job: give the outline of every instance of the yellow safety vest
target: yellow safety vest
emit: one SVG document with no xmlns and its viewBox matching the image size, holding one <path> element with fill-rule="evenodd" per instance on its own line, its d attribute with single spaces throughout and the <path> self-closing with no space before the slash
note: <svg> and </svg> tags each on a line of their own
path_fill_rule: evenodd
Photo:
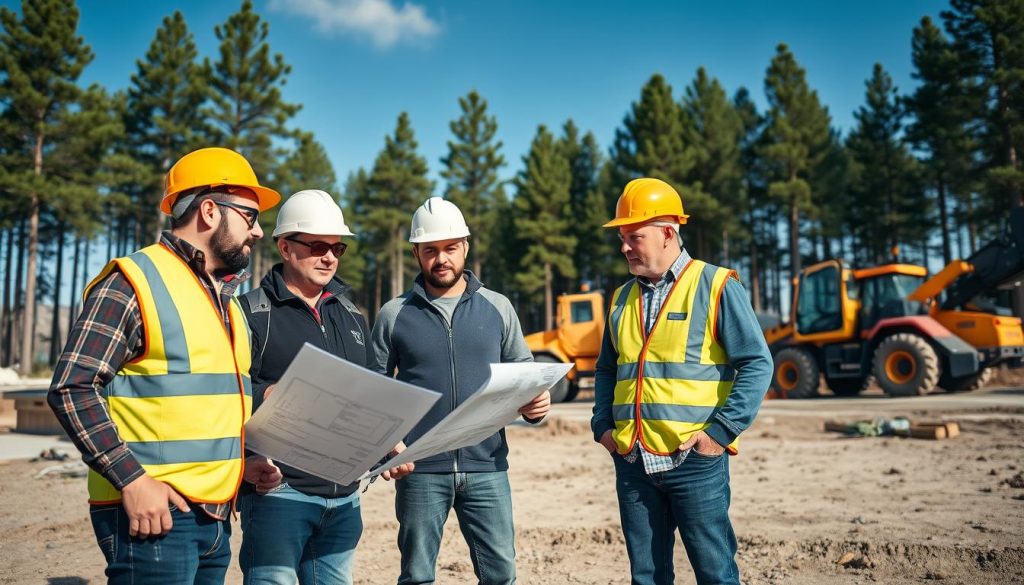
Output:
<svg viewBox="0 0 1024 585">
<path fill-rule="evenodd" d="M 118 433 L 149 475 L 168 484 L 195 503 L 224 503 L 234 498 L 243 475 L 244 425 L 252 411 L 250 368 L 250 330 L 236 299 L 229 306 L 230 334 L 205 287 L 183 259 L 163 245 L 157 244 L 110 262 L 85 290 L 85 295 L 115 268 L 125 275 L 135 291 L 144 325 L 144 353 L 123 366 L 102 393 Z M 90 470 L 88 483 L 91 504 L 119 502 L 122 494 L 98 473 Z"/>
<path fill-rule="evenodd" d="M 608 320 L 612 343 L 618 353 L 616 382 L 613 399 L 614 439 L 621 454 L 628 454 L 638 442 L 648 452 L 664 455 L 672 454 L 695 433 L 709 427 L 711 418 L 725 403 L 731 391 L 735 374 L 724 349 L 716 338 L 717 310 L 721 294 L 729 277 L 736 277 L 734 271 L 691 259 L 674 283 L 650 331 L 645 333 L 644 306 L 639 284 L 635 279 L 615 290 Z M 728 446 L 729 453 L 737 453 L 737 441 Z"/>
</svg>

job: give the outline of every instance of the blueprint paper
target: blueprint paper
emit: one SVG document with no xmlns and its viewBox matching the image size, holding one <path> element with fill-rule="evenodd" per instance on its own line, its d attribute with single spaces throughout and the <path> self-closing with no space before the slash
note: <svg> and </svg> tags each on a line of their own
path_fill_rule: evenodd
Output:
<svg viewBox="0 0 1024 585">
<path fill-rule="evenodd" d="M 346 485 L 359 479 L 397 444 L 429 410 L 440 394 L 380 375 L 355 365 L 309 344 L 305 344 L 277 384 L 275 389 L 246 424 L 245 448 L 271 459 L 339 484 Z"/>
<path fill-rule="evenodd" d="M 490 364 L 491 375 L 484 385 L 446 417 L 412 444 L 403 452 L 382 465 L 370 471 L 369 475 L 377 475 L 392 467 L 422 459 L 440 453 L 476 444 L 519 418 L 518 410 L 564 377 L 573 365 L 524 362 Z"/>
</svg>

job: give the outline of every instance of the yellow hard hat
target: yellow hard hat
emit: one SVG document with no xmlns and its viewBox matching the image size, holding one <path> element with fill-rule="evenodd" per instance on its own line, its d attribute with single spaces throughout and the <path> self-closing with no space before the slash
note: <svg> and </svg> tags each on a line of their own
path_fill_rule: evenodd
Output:
<svg viewBox="0 0 1024 585">
<path fill-rule="evenodd" d="M 603 227 L 610 228 L 646 222 L 658 217 L 671 216 L 680 224 L 686 224 L 689 216 L 685 214 L 680 196 L 674 188 L 664 181 L 653 178 L 639 178 L 631 181 L 626 185 L 617 203 L 615 218 L 603 225 Z"/>
<path fill-rule="evenodd" d="M 166 177 L 164 194 L 160 207 L 163 214 L 171 215 L 171 210 L 178 194 L 199 187 L 235 186 L 250 189 L 257 195 L 259 211 L 264 211 L 275 206 L 281 199 L 280 194 L 274 190 L 260 185 L 250 164 L 243 156 L 236 152 L 225 148 L 212 147 L 197 150 L 185 155 L 172 166 Z"/>
</svg>

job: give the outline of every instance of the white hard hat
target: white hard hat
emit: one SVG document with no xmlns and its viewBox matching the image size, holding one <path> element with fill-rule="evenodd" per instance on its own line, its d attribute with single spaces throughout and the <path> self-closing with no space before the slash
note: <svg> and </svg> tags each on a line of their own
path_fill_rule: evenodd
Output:
<svg viewBox="0 0 1024 585">
<path fill-rule="evenodd" d="M 431 197 L 420 206 L 413 215 L 411 224 L 409 242 L 414 243 L 422 243 L 468 237 L 470 234 L 469 229 L 461 212 L 456 205 L 440 197 Z"/>
<path fill-rule="evenodd" d="M 354 235 L 346 224 L 342 211 L 331 195 L 321 190 L 302 190 L 289 197 L 280 208 L 273 234 L 274 239 L 290 233 L 302 233 L 314 235 L 326 235 L 349 236 Z"/>
</svg>

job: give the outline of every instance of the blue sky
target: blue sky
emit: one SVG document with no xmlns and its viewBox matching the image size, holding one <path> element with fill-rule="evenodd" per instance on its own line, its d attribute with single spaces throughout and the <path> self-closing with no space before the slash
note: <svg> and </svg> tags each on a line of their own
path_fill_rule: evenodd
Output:
<svg viewBox="0 0 1024 585">
<path fill-rule="evenodd" d="M 284 92 L 286 99 L 304 105 L 292 125 L 314 132 L 329 154 L 340 180 L 360 166 L 369 168 L 401 111 L 408 111 L 432 178 L 437 179 L 450 132 L 447 124 L 459 114 L 457 99 L 473 88 L 480 92 L 497 118 L 507 164 L 501 176 L 508 179 L 517 172 L 538 124 L 558 128 L 570 116 L 583 129 L 592 131 L 605 151 L 645 81 L 654 73 L 664 74 L 678 98 L 702 65 L 731 93 L 745 85 L 763 109 L 763 76 L 778 42 L 788 44 L 832 115 L 834 125 L 846 132 L 854 125 L 853 112 L 863 101 L 864 83 L 876 61 L 883 64 L 903 92 L 912 89 L 910 47 L 912 30 L 925 14 L 936 18 L 947 3 L 921 0 L 841 2 L 800 1 L 672 2 L 570 2 L 510 1 L 398 2 L 394 0 L 255 0 L 256 11 L 270 23 L 269 44 L 294 68 Z M 181 9 L 203 56 L 216 57 L 217 42 L 212 29 L 240 7 L 240 1 L 118 2 L 95 0 L 80 3 L 80 31 L 97 56 L 82 77 L 85 83 L 98 82 L 112 90 L 126 87 L 163 17 Z M 18 2 L 0 0 L 0 4 L 17 8 Z"/>
</svg>

